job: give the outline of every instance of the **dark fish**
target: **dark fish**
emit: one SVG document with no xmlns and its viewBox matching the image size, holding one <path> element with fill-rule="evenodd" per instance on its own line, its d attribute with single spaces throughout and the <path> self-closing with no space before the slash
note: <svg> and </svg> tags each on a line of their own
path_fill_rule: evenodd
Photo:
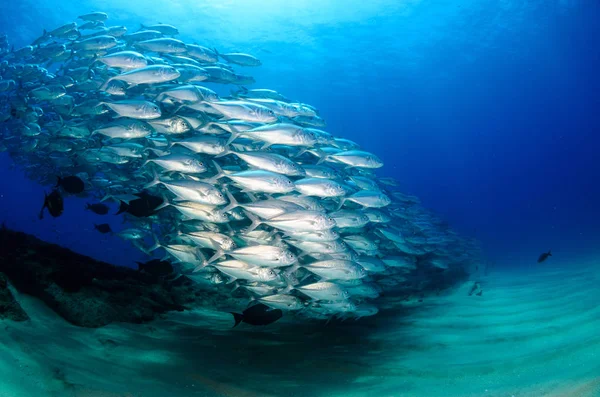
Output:
<svg viewBox="0 0 600 397">
<path fill-rule="evenodd" d="M 468 295 L 471 296 L 476 292 L 474 291 L 480 290 L 480 284 L 477 282 L 475 282 L 471 288 Z"/>
<path fill-rule="evenodd" d="M 84 183 L 79 177 L 75 176 L 68 176 L 63 178 L 59 177 L 55 188 L 59 187 L 59 186 L 63 188 L 67 193 L 74 194 L 78 194 L 84 191 L 85 187 Z"/>
<path fill-rule="evenodd" d="M 242 314 L 236 313 L 232 313 L 235 322 L 234 327 L 238 325 L 240 322 L 244 322 L 248 324 L 257 326 L 262 325 L 268 325 L 273 323 L 278 320 L 282 317 L 283 313 L 280 309 L 273 309 L 263 304 L 257 304 L 245 310 L 244 310 Z"/>
<path fill-rule="evenodd" d="M 478 296 L 482 296 L 482 290 L 481 290 L 475 295 Z"/>
<path fill-rule="evenodd" d="M 97 203 L 91 204 L 87 203 L 86 206 L 86 210 L 90 210 L 96 214 L 100 215 L 104 215 L 108 213 L 109 209 L 110 208 L 106 205 L 101 203 Z"/>
<path fill-rule="evenodd" d="M 45 193 L 44 203 L 40 211 L 39 219 L 43 219 L 43 212 L 46 207 L 49 213 L 54 217 L 58 217 L 62 214 L 64 209 L 64 205 L 63 198 L 60 193 L 57 189 L 53 189 L 53 191 L 49 195 Z"/>
<path fill-rule="evenodd" d="M 99 231 L 99 232 L 104 234 L 113 232 L 109 224 L 103 223 L 105 224 L 98 224 L 100 225 L 94 224 L 94 228 Z"/>
<path fill-rule="evenodd" d="M 151 195 L 145 192 L 134 194 L 140 198 L 131 201 L 127 203 L 121 201 L 119 210 L 116 215 L 126 212 L 137 217 L 147 217 L 152 215 L 155 213 L 155 209 L 163 203 L 163 199 L 159 197 Z"/>
<path fill-rule="evenodd" d="M 169 261 L 165 261 L 157 259 L 155 259 L 144 263 L 140 262 L 136 262 L 138 265 L 138 270 L 143 271 L 156 276 L 165 276 L 170 275 L 174 271 L 173 267 Z"/>
<path fill-rule="evenodd" d="M 550 249 L 547 253 L 544 253 L 540 255 L 537 261 L 537 263 L 541 263 L 548 259 L 548 257 L 552 256 L 551 251 Z"/>
</svg>

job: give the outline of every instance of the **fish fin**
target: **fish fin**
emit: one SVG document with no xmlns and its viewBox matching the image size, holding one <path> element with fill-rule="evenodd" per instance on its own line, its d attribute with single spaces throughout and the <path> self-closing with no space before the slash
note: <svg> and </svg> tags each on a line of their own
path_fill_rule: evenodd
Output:
<svg viewBox="0 0 600 397">
<path fill-rule="evenodd" d="M 238 207 L 240 205 L 234 197 L 229 191 L 229 189 L 225 188 L 224 190 L 227 197 L 229 201 L 228 205 L 222 209 L 222 212 L 227 212 L 233 209 Z"/>
<path fill-rule="evenodd" d="M 278 291 L 278 294 L 287 294 L 293 290 L 294 288 L 293 286 L 288 279 L 284 277 L 285 280 L 287 285 L 286 285 L 285 289 L 284 287 L 281 291 Z"/>
<path fill-rule="evenodd" d="M 336 210 L 336 211 L 340 210 L 343 206 L 346 200 L 347 199 L 342 197 L 340 200 L 340 202 Z"/>
<path fill-rule="evenodd" d="M 256 202 L 257 200 L 256 196 L 254 195 L 250 192 L 245 192 L 248 197 L 252 202 Z"/>
<path fill-rule="evenodd" d="M 282 239 L 281 235 L 277 234 L 277 231 L 274 231 L 275 233 L 269 235 L 273 236 L 273 234 L 276 234 L 274 237 L 273 245 L 278 246 L 282 246 L 287 247 L 287 246 L 282 240 Z"/>
<path fill-rule="evenodd" d="M 140 249 L 144 252 L 148 254 L 153 251 L 161 247 L 163 247 L 162 246 L 159 241 L 158 238 L 154 232 L 152 232 L 151 235 L 153 239 L 154 243 L 152 246 L 146 249 L 145 250 L 142 246 Z"/>
<path fill-rule="evenodd" d="M 163 199 L 163 203 L 154 209 L 155 212 L 168 206 L 169 206 L 173 205 L 171 204 L 166 196 L 166 195 L 163 194 L 161 197 Z"/>
<path fill-rule="evenodd" d="M 38 216 L 40 220 L 43 219 L 43 212 L 47 205 L 47 194 L 48 193 L 44 192 L 45 196 L 43 205 Z"/>
<path fill-rule="evenodd" d="M 213 183 L 219 179 L 226 176 L 226 175 L 222 169 L 218 164 L 217 162 L 213 160 L 212 162 L 217 172 L 218 173 L 204 181 L 207 183 Z"/>
<path fill-rule="evenodd" d="M 290 157 L 296 158 L 301 156 L 308 151 L 308 148 L 303 148 L 299 150 L 299 152 L 292 156 Z"/>
<path fill-rule="evenodd" d="M 252 222 L 250 226 L 243 232 L 248 233 L 249 233 L 256 229 L 259 226 L 264 223 L 259 218 L 252 214 L 248 211 L 244 210 L 244 212 L 248 218 Z"/>
<path fill-rule="evenodd" d="M 221 153 L 214 156 L 212 157 L 217 158 L 218 158 L 226 156 L 230 154 L 235 154 L 235 152 L 228 147 L 230 146 L 227 146 L 225 150 Z"/>
<path fill-rule="evenodd" d="M 551 250 L 548 251 L 548 256 L 552 256 Z"/>
<path fill-rule="evenodd" d="M 197 266 L 194 270 L 194 272 L 196 272 L 202 269 L 208 265 L 208 263 L 204 254 L 199 247 L 196 249 L 196 253 L 199 258 L 201 262 L 201 264 Z"/>
<path fill-rule="evenodd" d="M 307 272 L 305 276 L 301 279 L 298 281 L 301 283 L 305 281 L 307 279 L 312 276 L 312 273 Z"/>
<path fill-rule="evenodd" d="M 269 147 L 273 145 L 273 143 L 266 142 L 261 148 L 261 150 L 265 150 L 269 148 Z"/>
<path fill-rule="evenodd" d="M 112 78 L 108 78 L 99 89 L 101 91 L 105 91 L 109 83 L 115 79 L 114 77 L 110 77 Z"/>
<path fill-rule="evenodd" d="M 161 183 L 159 174 L 155 171 L 157 170 L 153 170 L 153 180 L 145 185 L 144 185 L 143 189 L 147 189 Z M 147 160 L 144 164 L 146 164 L 146 163 L 151 160 Z"/>
<path fill-rule="evenodd" d="M 230 128 L 234 131 L 229 134 L 231 134 L 229 138 L 226 142 L 227 147 L 228 146 L 236 139 L 241 135 L 241 133 L 235 126 L 231 125 L 230 124 Z"/>
<path fill-rule="evenodd" d="M 217 57 L 217 59 L 220 55 L 217 49 L 213 47 L 213 51 L 214 51 Z M 218 59 L 217 60 L 218 62 Z"/>
<path fill-rule="evenodd" d="M 231 312 L 229 312 L 233 315 L 235 323 L 233 327 L 231 328 L 235 328 L 238 325 L 243 321 L 243 314 Z"/>
<path fill-rule="evenodd" d="M 298 259 L 299 259 L 308 255 L 309 256 L 314 253 L 304 252 L 302 252 L 302 253 L 298 255 Z"/>
<path fill-rule="evenodd" d="M 224 250 L 223 250 L 215 240 L 209 238 L 209 239 L 214 246 L 217 247 L 215 254 L 206 262 L 207 265 L 211 263 L 224 256 L 225 254 Z"/>
<path fill-rule="evenodd" d="M 240 287 L 239 283 L 237 281 L 234 283 L 234 287 L 231 291 L 232 293 Z"/>
<path fill-rule="evenodd" d="M 326 156 L 322 157 L 317 161 L 316 165 L 318 165 L 326 161 L 329 157 L 327 154 Z"/>
<path fill-rule="evenodd" d="M 238 279 L 232 276 L 230 276 L 230 279 L 224 284 L 228 285 L 236 282 L 237 280 Z"/>
<path fill-rule="evenodd" d="M 252 296 L 251 296 L 249 300 L 248 306 L 246 307 L 250 307 L 255 305 L 258 304 L 258 301 L 256 297 Z"/>
</svg>

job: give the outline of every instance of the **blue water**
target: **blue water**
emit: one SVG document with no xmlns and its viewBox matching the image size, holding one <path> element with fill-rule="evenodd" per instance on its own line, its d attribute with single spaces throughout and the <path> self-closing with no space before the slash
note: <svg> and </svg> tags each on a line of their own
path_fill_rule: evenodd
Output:
<svg viewBox="0 0 600 397">
<path fill-rule="evenodd" d="M 309 1 L 217 1 L 199 2 L 117 1 L 39 2 L 27 1 L 4 3 L 0 26 L 15 46 L 26 45 L 40 35 L 42 26 L 51 28 L 75 19 L 81 13 L 99 9 L 110 14 L 110 24 L 123 24 L 134 30 L 140 21 L 171 23 L 179 27 L 182 37 L 227 50 L 247 51 L 261 57 L 264 66 L 253 71 L 258 87 L 268 87 L 319 108 L 332 133 L 352 139 L 384 159 L 385 165 L 380 174 L 399 178 L 404 191 L 415 195 L 464 234 L 480 239 L 489 259 L 504 263 L 532 257 L 547 249 L 580 254 L 594 250 L 600 240 L 600 196 L 598 151 L 600 147 L 600 101 L 599 2 L 590 0 L 496 1 Z M 81 199 L 68 199 L 64 217 L 54 220 L 36 218 L 44 188 L 27 181 L 18 170 L 9 170 L 10 160 L 5 153 L 0 158 L 1 186 L 0 209 L 8 224 L 97 257 L 126 265 L 141 254 L 115 238 L 102 241 L 91 226 L 104 220 L 82 210 Z M 119 230 L 119 218 L 109 222 Z"/>
<path fill-rule="evenodd" d="M 0 397 L 88 395 L 185 396 L 189 395 L 384 396 L 598 396 L 600 392 L 598 357 L 600 353 L 598 271 L 600 236 L 600 2 L 596 0 L 370 0 L 215 0 L 199 1 L 83 0 L 72 2 L 22 0 L 14 3 L 3 0 L 0 9 L 0 29 L 17 48 L 30 43 L 42 32 L 75 20 L 78 15 L 96 10 L 109 13 L 109 25 L 126 25 L 132 32 L 141 23 L 170 23 L 180 28 L 180 39 L 228 51 L 244 51 L 261 58 L 263 66 L 248 71 L 258 80 L 251 88 L 269 88 L 318 108 L 331 133 L 354 140 L 383 159 L 385 165 L 377 174 L 398 178 L 403 192 L 417 196 L 463 235 L 476 237 L 483 245 L 485 258 L 501 271 L 484 280 L 482 299 L 467 296 L 465 285 L 452 296 L 428 296 L 422 305 L 411 301 L 398 312 L 316 329 L 298 326 L 296 333 L 259 332 L 243 325 L 232 331 L 229 313 L 175 312 L 170 322 L 135 326 L 114 325 L 94 330 L 72 327 L 31 298 L 18 297 L 33 321 L 24 323 L 3 322 L 0 334 L 0 373 L 7 374 L 0 382 Z M 62 217 L 37 219 L 44 192 L 52 188 L 28 180 L 5 153 L 0 153 L 0 222 L 113 264 L 131 266 L 145 255 L 115 236 L 103 236 L 93 229 L 93 224 L 108 222 L 115 231 L 127 227 L 120 216 L 101 217 L 84 210 L 86 200 L 67 196 Z M 541 266 L 534 263 L 540 253 L 552 249 L 555 256 Z M 56 381 L 56 367 L 75 388 L 69 389 Z M 210 86 L 225 96 L 230 87 Z M 108 347 L 98 340 L 114 341 Z"/>
</svg>

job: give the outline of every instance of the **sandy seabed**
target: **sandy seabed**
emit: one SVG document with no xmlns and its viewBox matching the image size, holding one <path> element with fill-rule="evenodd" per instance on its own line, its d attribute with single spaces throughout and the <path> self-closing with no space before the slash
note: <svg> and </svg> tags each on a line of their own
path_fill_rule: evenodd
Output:
<svg viewBox="0 0 600 397">
<path fill-rule="evenodd" d="M 402 312 L 384 314 L 375 318 L 340 323 L 296 325 L 284 322 L 265 328 L 252 328 L 244 324 L 231 331 L 231 314 L 206 311 L 175 313 L 162 320 L 142 325 L 116 324 L 97 329 L 78 328 L 67 323 L 33 298 L 17 294 L 19 301 L 32 319 L 25 322 L 0 321 L 0 397 L 46 397 L 265 396 L 293 396 L 474 397 L 478 396 L 503 397 L 589 397 L 600 396 L 600 263 L 588 262 L 589 266 L 575 267 L 566 263 L 527 272 L 494 272 L 482 281 L 482 297 L 468 296 L 469 283 L 446 295 L 405 302 Z"/>
</svg>

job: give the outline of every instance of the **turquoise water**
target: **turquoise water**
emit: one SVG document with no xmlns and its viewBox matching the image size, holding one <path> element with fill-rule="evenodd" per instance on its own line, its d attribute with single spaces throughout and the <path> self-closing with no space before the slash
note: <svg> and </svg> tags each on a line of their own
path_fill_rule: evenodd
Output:
<svg viewBox="0 0 600 397">
<path fill-rule="evenodd" d="M 204 311 L 174 315 L 150 325 L 112 325 L 95 330 L 72 327 L 32 299 L 21 297 L 24 308 L 33 315 L 30 324 L 4 323 L 0 339 L 0 367 L 4 376 L 0 396 L 275 396 L 462 396 L 571 396 L 592 397 L 600 394 L 600 338 L 598 334 L 598 285 L 597 259 L 593 259 L 565 261 L 542 271 L 515 273 L 494 272 L 482 281 L 482 297 L 468 296 L 466 287 L 447 295 L 405 303 L 403 310 L 365 322 L 326 326 L 292 326 L 281 324 L 267 332 L 244 329 L 229 330 L 232 319 L 219 313 Z"/>
</svg>

